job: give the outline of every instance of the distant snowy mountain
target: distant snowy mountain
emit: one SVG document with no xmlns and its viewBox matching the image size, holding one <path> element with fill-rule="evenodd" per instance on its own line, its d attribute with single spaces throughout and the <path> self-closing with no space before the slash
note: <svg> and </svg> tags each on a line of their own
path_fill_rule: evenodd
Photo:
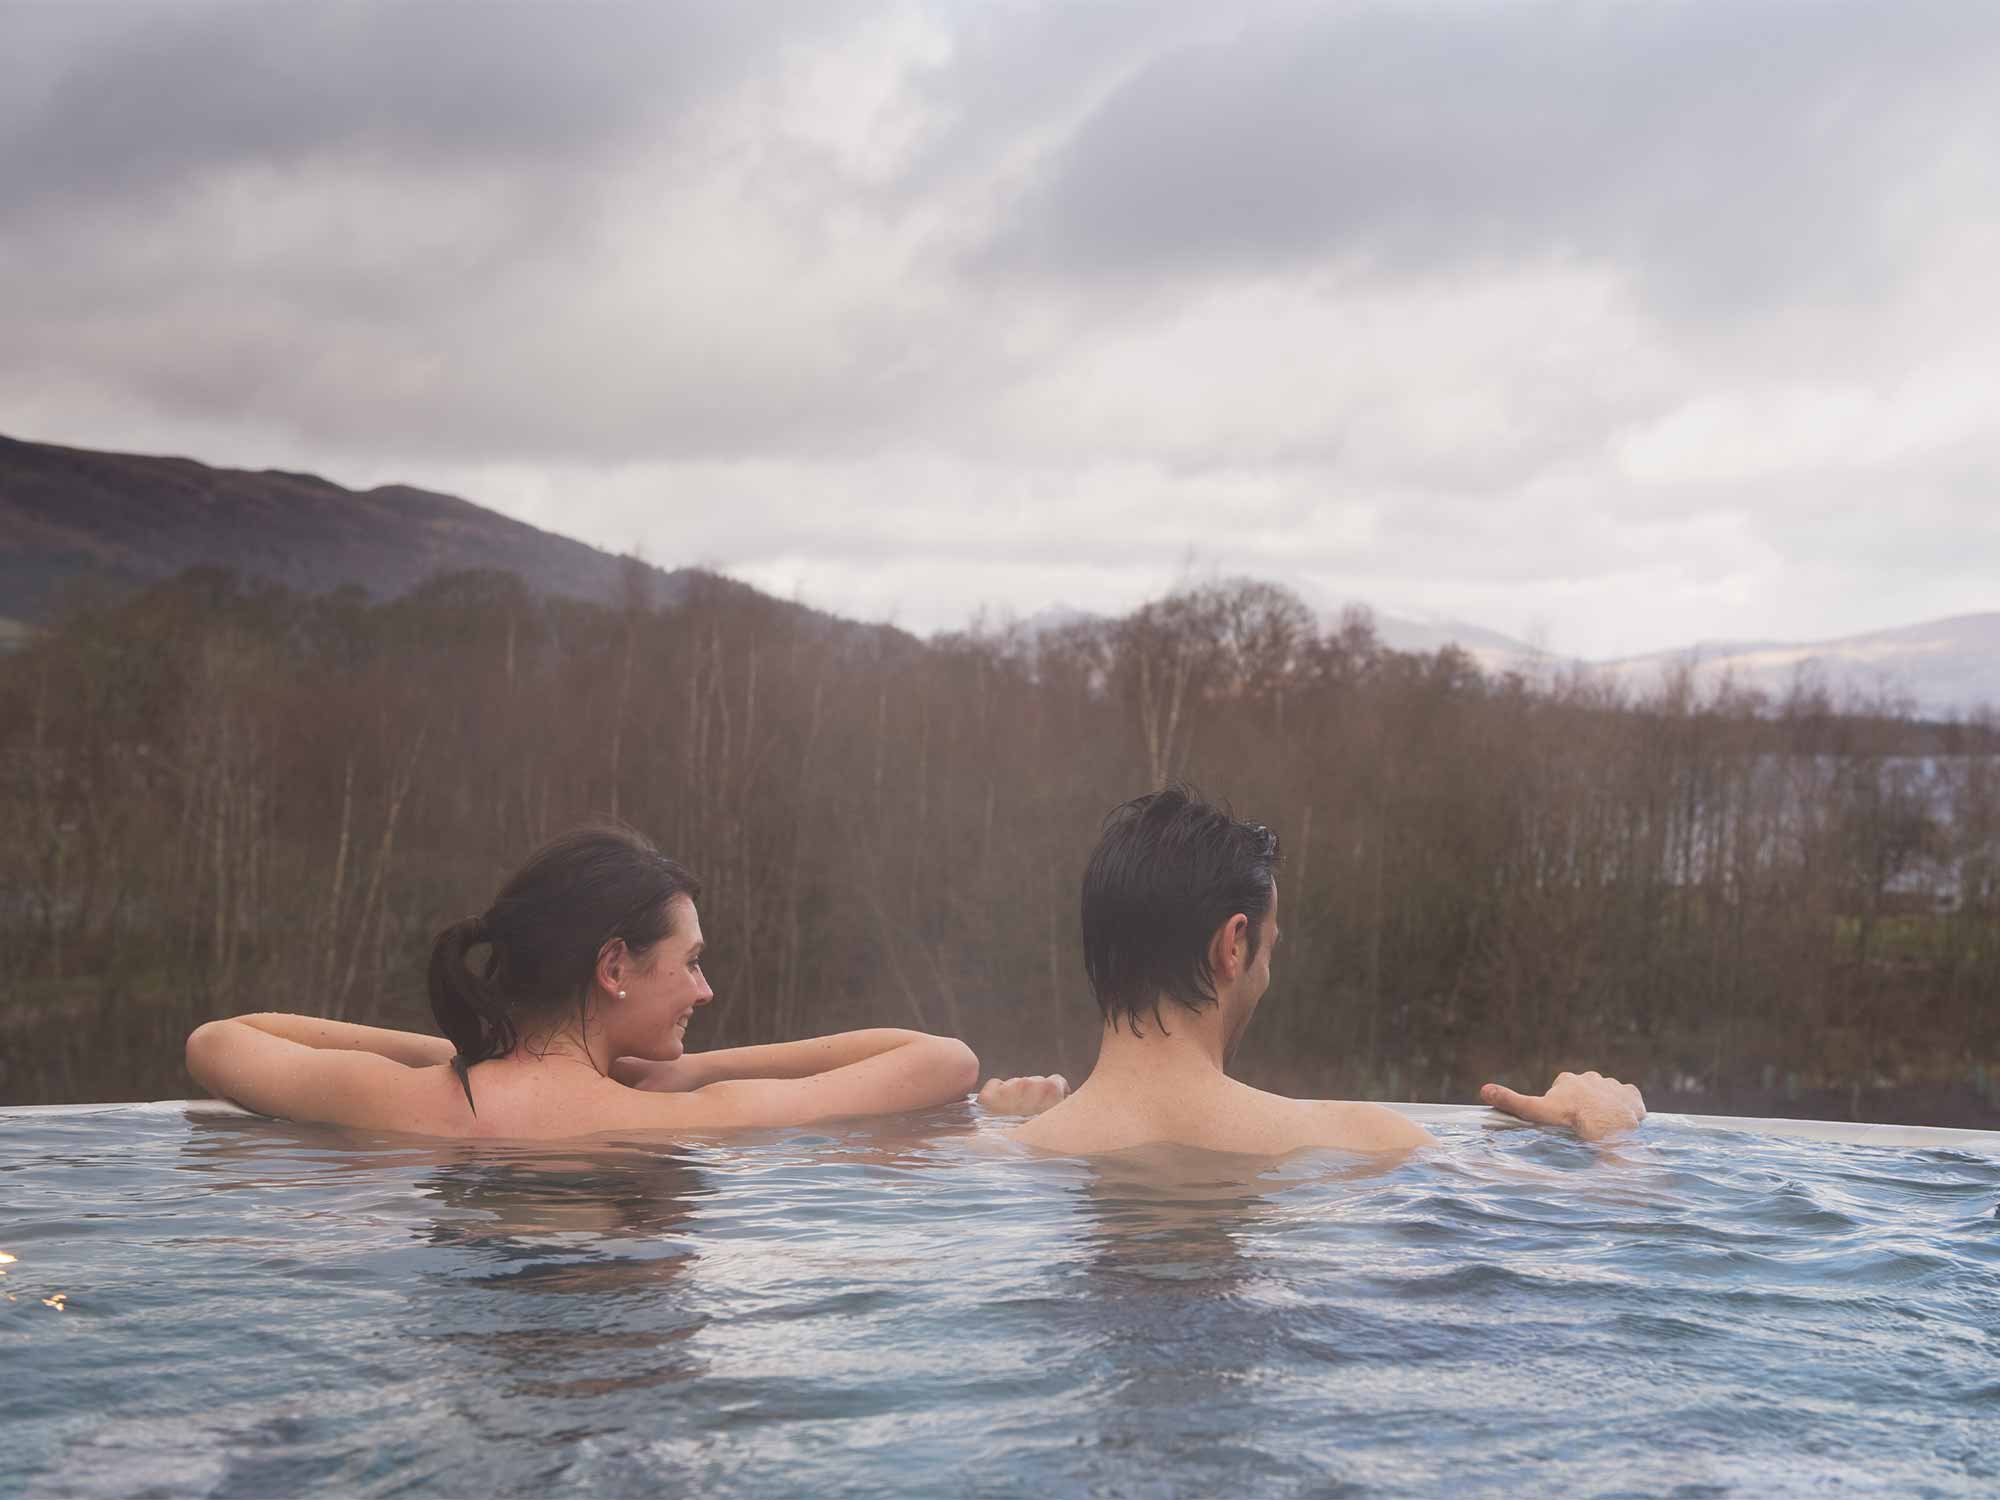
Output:
<svg viewBox="0 0 2000 1500">
<path fill-rule="evenodd" d="M 1684 667 L 1693 671 L 1698 687 L 1711 688 L 1726 680 L 1779 697 L 1799 683 L 1822 688 L 1835 700 L 1909 700 L 1922 712 L 1937 716 L 1968 715 L 1984 707 L 2000 708 L 2000 611 L 1947 618 L 1910 626 L 1818 642 L 1706 643 L 1689 648 L 1595 664 L 1590 668 L 1642 691 L 1656 686 L 1667 674 Z"/>
<path fill-rule="evenodd" d="M 1318 616 L 1324 630 L 1338 630 L 1349 609 L 1358 609 L 1367 615 L 1378 641 L 1393 651 L 1432 654 L 1449 645 L 1464 651 L 1488 674 L 1519 672 L 1532 678 L 1572 664 L 1526 642 L 1486 628 L 1458 620 L 1420 621 L 1384 614 L 1358 601 L 1339 601 L 1305 580 L 1293 580 L 1291 586 Z"/>
<path fill-rule="evenodd" d="M 1378 640 L 1394 651 L 1428 653 L 1456 644 L 1489 673 L 1519 672 L 1534 680 L 1574 671 L 1609 678 L 1639 694 L 1656 690 L 1673 671 L 1690 669 L 1699 690 L 1712 691 L 1725 681 L 1781 699 L 1797 684 L 1824 690 L 1837 704 L 1886 700 L 1892 706 L 1910 705 L 1934 717 L 1970 716 L 1988 707 L 2000 711 L 2000 612 L 1957 616 L 1900 628 L 1816 642 L 1707 642 L 1684 648 L 1600 662 L 1556 656 L 1515 638 L 1460 621 L 1420 622 L 1367 611 Z M 1098 617 L 1088 612 L 1056 605 L 1020 622 L 1032 635 Z M 1317 612 L 1324 629 L 1339 629 L 1345 609 L 1321 607 Z"/>
<path fill-rule="evenodd" d="M 1517 671 L 1528 675 L 1566 664 L 1531 645 L 1495 631 L 1458 621 L 1424 623 L 1376 614 L 1371 617 L 1378 640 L 1394 651 L 1429 654 L 1452 644 L 1473 658 L 1486 673 Z"/>
<path fill-rule="evenodd" d="M 1947 618 L 1899 628 L 1815 642 L 1705 642 L 1689 647 L 1602 662 L 1557 657 L 1516 639 L 1460 622 L 1425 624 L 1378 615 L 1373 620 L 1382 643 L 1401 651 L 1430 652 L 1455 643 L 1490 673 L 1517 671 L 1533 679 L 1573 670 L 1611 679 L 1639 693 L 1653 691 L 1678 669 L 1691 670 L 1697 689 L 1710 692 L 1726 682 L 1780 699 L 1798 685 L 1824 690 L 1837 705 L 1878 701 L 1937 717 L 1969 716 L 1987 708 L 2000 710 L 2000 611 Z"/>
</svg>

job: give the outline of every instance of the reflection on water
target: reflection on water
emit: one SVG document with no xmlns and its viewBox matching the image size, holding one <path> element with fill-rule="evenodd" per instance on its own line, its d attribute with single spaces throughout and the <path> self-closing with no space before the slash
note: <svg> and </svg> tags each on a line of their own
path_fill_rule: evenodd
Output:
<svg viewBox="0 0 2000 1500">
<path fill-rule="evenodd" d="M 432 1249 L 408 1289 L 401 1335 L 424 1349 L 433 1380 L 472 1391 L 499 1389 L 511 1397 L 577 1399 L 675 1384 L 701 1372 L 687 1345 L 707 1320 L 670 1295 L 696 1255 L 692 1233 L 698 1201 L 710 1191 L 693 1156 L 651 1143 L 612 1141 L 506 1144 L 431 1141 L 292 1126 L 225 1118 L 194 1120 L 182 1165 L 213 1179 L 213 1191 L 256 1194 L 281 1190 L 292 1181 L 376 1190 L 371 1201 L 354 1205 L 359 1215 Z M 366 1273 L 363 1266 L 332 1264 L 307 1273 L 331 1281 Z"/>
<path fill-rule="evenodd" d="M 1245 1250 L 1259 1228 L 1274 1223 L 1279 1214 L 1278 1196 L 1303 1184 L 1330 1184 L 1378 1177 L 1395 1168 L 1396 1159 L 1346 1157 L 1332 1152 L 1304 1154 L 1289 1160 L 1158 1146 L 1136 1148 L 1083 1162 L 1079 1196 L 1095 1268 L 1106 1275 L 1175 1282 L 1206 1282 L 1223 1291 L 1251 1273 Z"/>
<path fill-rule="evenodd" d="M 964 1113 L 691 1144 L 622 1139 L 511 1147 L 369 1136 L 265 1121 L 118 1112 L 29 1123 L 0 1116 L 0 1350 L 6 1373 L 0 1471 L 31 1494 L 683 1493 L 1504 1493 L 1507 1474 L 1578 1495 L 1689 1492 L 1992 1494 L 2000 1484 L 1993 1425 L 2000 1332 L 2000 1164 L 1962 1152 L 1873 1152 L 1661 1128 L 1610 1154 L 1538 1132 L 1448 1132 L 1447 1150 L 1393 1163 L 1314 1154 L 1273 1161 L 1152 1150 L 1089 1161 L 1035 1157 L 996 1144 Z"/>
<path fill-rule="evenodd" d="M 1245 1274 L 1239 1241 L 1269 1210 L 1254 1172 L 1261 1163 L 1201 1153 L 1177 1153 L 1144 1148 L 1088 1162 L 1079 1197 L 1089 1227 L 1086 1232 L 1094 1269 L 1106 1275 L 1179 1282 L 1212 1282 L 1225 1287 Z"/>
<path fill-rule="evenodd" d="M 545 1257 L 567 1242 L 576 1246 L 578 1255 L 603 1254 L 607 1247 L 629 1243 L 650 1246 L 685 1231 L 693 1218 L 695 1202 L 707 1191 L 693 1162 L 670 1154 L 629 1150 L 492 1160 L 474 1157 L 443 1163 L 417 1183 L 418 1192 L 434 1201 L 427 1236 L 432 1242 L 476 1249 L 503 1261 Z"/>
<path fill-rule="evenodd" d="M 693 1163 L 670 1154 L 637 1149 L 543 1150 L 495 1161 L 474 1155 L 442 1164 L 417 1186 L 432 1203 L 426 1241 L 455 1251 L 450 1268 L 431 1273 L 440 1286 L 413 1337 L 428 1341 L 442 1359 L 460 1359 L 474 1385 L 505 1378 L 511 1396 L 586 1400 L 680 1384 L 705 1368 L 687 1344 L 707 1321 L 670 1294 L 695 1256 L 689 1236 L 696 1201 L 706 1190 Z M 508 1304 L 462 1300 L 466 1288 L 507 1295 Z"/>
<path fill-rule="evenodd" d="M 1142 1148 L 1076 1164 L 1075 1198 L 1088 1257 L 1070 1304 L 1072 1320 L 1089 1335 L 1097 1401 L 1075 1420 L 1080 1450 L 1062 1467 L 1062 1483 L 1122 1489 L 1142 1455 L 1194 1491 L 1324 1484 L 1329 1473 L 1244 1422 L 1244 1405 L 1266 1388 L 1274 1352 L 1306 1349 L 1328 1329 L 1327 1312 L 1300 1308 L 1296 1269 L 1283 1255 L 1287 1220 L 1298 1213 L 1298 1200 L 1394 1172 L 1396 1162 L 1315 1152 L 1284 1160 L 1168 1148 Z"/>
</svg>

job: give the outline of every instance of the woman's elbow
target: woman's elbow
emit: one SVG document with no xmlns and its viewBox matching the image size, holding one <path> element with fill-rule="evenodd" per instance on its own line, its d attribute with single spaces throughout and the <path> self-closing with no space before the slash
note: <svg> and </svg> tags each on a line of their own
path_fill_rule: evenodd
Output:
<svg viewBox="0 0 2000 1500">
<path fill-rule="evenodd" d="M 941 1089 L 951 1098 L 968 1094 L 977 1086 L 979 1078 L 979 1061 L 973 1049 L 962 1040 L 951 1037 L 932 1037 L 928 1041 L 937 1054 L 936 1071 Z"/>
<path fill-rule="evenodd" d="M 187 1072 L 203 1087 L 213 1089 L 221 1052 L 227 1044 L 226 1022 L 212 1020 L 197 1027 L 190 1033 L 185 1044 L 184 1057 Z"/>
</svg>

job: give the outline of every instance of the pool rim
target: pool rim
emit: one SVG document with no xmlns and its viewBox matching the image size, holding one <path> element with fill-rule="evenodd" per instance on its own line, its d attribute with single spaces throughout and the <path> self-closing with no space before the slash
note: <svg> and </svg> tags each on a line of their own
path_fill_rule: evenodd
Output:
<svg viewBox="0 0 2000 1500">
<path fill-rule="evenodd" d="M 1757 1134 L 1786 1139 L 1911 1149 L 1972 1149 L 2000 1154 L 2000 1130 L 1919 1126 L 1774 1117 L 1745 1117 L 1655 1112 L 1647 1116 L 1650 1123 Z M 225 1101 L 181 1099 L 0 1107 L 0 1118 L 19 1116 L 60 1117 L 112 1112 L 259 1118 L 251 1112 Z M 1482 1105 L 1382 1101 L 1385 1106 L 1421 1124 L 1529 1129 L 1536 1127 Z"/>
</svg>

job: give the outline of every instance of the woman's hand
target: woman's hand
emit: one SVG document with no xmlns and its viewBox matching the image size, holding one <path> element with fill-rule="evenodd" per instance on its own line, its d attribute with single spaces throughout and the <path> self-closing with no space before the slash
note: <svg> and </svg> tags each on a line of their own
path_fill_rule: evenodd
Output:
<svg viewBox="0 0 2000 1500">
<path fill-rule="evenodd" d="M 1483 1087 L 1480 1098 L 1489 1106 L 1533 1123 L 1566 1126 L 1585 1139 L 1598 1139 L 1634 1129 L 1647 1114 L 1640 1089 L 1592 1071 L 1581 1074 L 1561 1072 L 1544 1096 L 1523 1095 L 1491 1082 Z"/>
<path fill-rule="evenodd" d="M 1059 1075 L 1030 1076 L 989 1080 L 979 1092 L 977 1103 L 989 1113 L 1022 1116 L 1033 1116 L 1052 1108 L 1068 1095 L 1067 1081 Z"/>
</svg>

